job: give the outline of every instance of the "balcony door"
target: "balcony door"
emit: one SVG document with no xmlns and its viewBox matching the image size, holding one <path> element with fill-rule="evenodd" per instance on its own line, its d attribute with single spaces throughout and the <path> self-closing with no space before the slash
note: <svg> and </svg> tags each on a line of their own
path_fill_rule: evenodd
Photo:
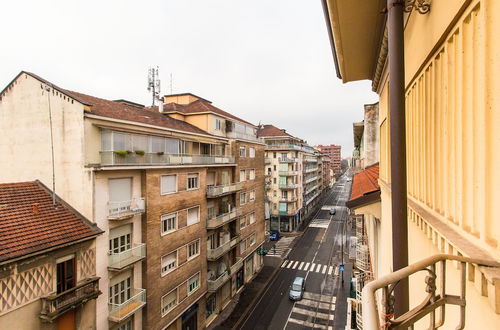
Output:
<svg viewBox="0 0 500 330">
<path fill-rule="evenodd" d="M 59 262 L 57 262 L 56 270 L 57 276 L 56 275 L 57 280 L 57 284 L 56 286 L 57 290 L 57 294 L 59 294 L 70 289 L 74 287 L 76 283 L 75 274 L 75 265 L 74 258 L 72 257 L 67 260 Z"/>
<path fill-rule="evenodd" d="M 131 277 L 127 277 L 122 280 L 118 281 L 113 281 L 117 283 L 111 285 L 109 288 L 109 303 L 115 305 L 120 305 L 129 300 L 132 296 Z"/>
<path fill-rule="evenodd" d="M 109 189 L 109 197 L 110 213 L 117 213 L 126 212 L 130 210 L 130 202 L 132 198 L 132 178 L 120 178 L 118 179 L 109 179 L 108 183 Z"/>
</svg>

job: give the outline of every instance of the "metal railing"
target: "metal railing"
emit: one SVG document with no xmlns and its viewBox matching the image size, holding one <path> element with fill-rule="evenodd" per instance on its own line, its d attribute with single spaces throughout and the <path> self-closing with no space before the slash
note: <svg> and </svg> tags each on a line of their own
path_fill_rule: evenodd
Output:
<svg viewBox="0 0 500 330">
<path fill-rule="evenodd" d="M 99 277 L 94 277 L 85 280 L 81 283 L 70 289 L 58 294 L 44 297 L 41 297 L 42 307 L 40 316 L 43 320 L 51 322 L 64 313 L 69 310 L 92 299 L 96 299 L 101 292 L 99 289 Z"/>
<path fill-rule="evenodd" d="M 279 162 L 282 163 L 297 163 L 298 161 L 298 159 L 296 158 L 280 157 L 279 158 Z"/>
<path fill-rule="evenodd" d="M 220 275 L 215 279 L 209 279 L 208 282 L 208 286 L 207 290 L 210 292 L 214 292 L 219 288 L 226 282 L 228 281 L 230 277 L 227 271 L 226 271 Z"/>
<path fill-rule="evenodd" d="M 216 186 L 213 186 L 209 185 L 206 189 L 208 198 L 213 198 L 232 193 L 242 189 L 242 183 L 231 183 L 233 184 L 228 184 Z"/>
<path fill-rule="evenodd" d="M 315 194 L 305 202 L 306 205 L 310 204 L 313 200 L 319 196 L 319 193 L 317 193 Z"/>
<path fill-rule="evenodd" d="M 118 270 L 125 268 L 127 266 L 143 259 L 146 257 L 146 243 L 141 243 L 130 249 L 119 253 L 113 253 L 109 254 L 109 261 L 108 268 Z"/>
<path fill-rule="evenodd" d="M 207 228 L 210 229 L 214 229 L 223 225 L 233 220 L 242 214 L 241 208 L 235 208 L 228 212 L 220 215 L 214 218 L 210 219 L 207 220 Z"/>
<path fill-rule="evenodd" d="M 297 209 L 293 208 L 294 209 L 289 209 L 286 211 L 278 211 L 278 214 L 281 215 L 295 215 L 297 211 Z"/>
<path fill-rule="evenodd" d="M 460 320 L 456 329 L 463 329 L 465 325 L 466 291 L 467 264 L 488 267 L 500 267 L 500 263 L 492 261 L 445 254 L 437 254 L 374 280 L 364 286 L 362 293 L 362 321 L 364 329 L 413 329 L 415 323 L 429 314 L 430 329 L 441 327 L 445 321 L 445 305 L 457 305 L 460 309 Z M 425 280 L 427 296 L 420 304 L 397 318 L 394 318 L 394 307 L 397 303 L 394 296 L 394 289 L 400 281 L 420 271 L 428 272 Z M 447 261 L 453 261 L 458 262 L 461 273 L 460 286 L 460 291 L 458 295 L 451 295 L 446 292 L 446 271 Z M 375 292 L 382 288 L 382 310 L 379 315 Z M 440 265 L 439 280 L 439 285 L 437 284 L 438 276 L 437 267 L 438 263 Z M 436 320 L 436 313 L 440 316 Z"/>
<path fill-rule="evenodd" d="M 281 202 L 292 203 L 297 201 L 299 199 L 296 197 L 289 197 L 285 198 L 280 198 L 279 201 Z"/>
<path fill-rule="evenodd" d="M 295 176 L 297 175 L 297 171 L 293 171 L 294 170 L 290 171 L 279 171 L 279 175 L 286 176 Z"/>
<path fill-rule="evenodd" d="M 309 173 L 314 172 L 319 170 L 319 168 L 317 167 L 313 168 L 306 168 L 304 169 L 304 173 Z"/>
<path fill-rule="evenodd" d="M 237 139 L 241 139 L 251 141 L 259 142 L 263 142 L 263 140 L 255 135 L 243 133 L 232 131 L 226 131 L 226 135 L 228 138 Z"/>
<path fill-rule="evenodd" d="M 119 220 L 125 218 L 130 217 L 136 214 L 145 213 L 145 199 L 141 197 L 139 198 L 134 198 L 130 200 L 124 201 L 118 201 L 120 202 L 112 201 L 108 202 L 108 220 Z"/>
<path fill-rule="evenodd" d="M 113 151 L 100 151 L 101 159 L 101 166 L 113 166 L 136 165 L 180 165 L 189 164 L 187 165 L 195 164 L 193 165 L 227 164 L 234 163 L 234 156 L 214 155 L 203 155 L 181 154 L 146 153 L 143 155 L 139 155 L 133 152 L 123 155 Z"/>
<path fill-rule="evenodd" d="M 314 181 L 318 180 L 318 176 L 314 176 L 307 178 L 304 182 L 304 184 L 307 184 Z"/>
<path fill-rule="evenodd" d="M 314 186 L 310 188 L 305 191 L 305 195 L 306 195 L 312 192 L 318 188 L 320 186 L 318 185 L 314 185 Z"/>
<path fill-rule="evenodd" d="M 146 303 L 146 290 L 141 288 L 139 289 L 134 289 L 132 297 L 120 304 L 109 303 L 109 313 L 108 320 L 115 322 L 120 322 L 128 317 L 143 307 Z"/>
<path fill-rule="evenodd" d="M 243 265 L 243 258 L 238 258 L 236 262 L 232 265 L 230 267 L 230 274 L 235 274 Z"/>
<path fill-rule="evenodd" d="M 298 188 L 298 184 L 293 183 L 281 184 L 280 182 L 279 187 L 281 189 L 294 189 Z"/>
<path fill-rule="evenodd" d="M 222 256 L 226 253 L 239 242 L 240 238 L 239 236 L 234 237 L 228 241 L 213 249 L 209 248 L 207 250 L 207 259 L 210 260 L 216 260 Z"/>
</svg>

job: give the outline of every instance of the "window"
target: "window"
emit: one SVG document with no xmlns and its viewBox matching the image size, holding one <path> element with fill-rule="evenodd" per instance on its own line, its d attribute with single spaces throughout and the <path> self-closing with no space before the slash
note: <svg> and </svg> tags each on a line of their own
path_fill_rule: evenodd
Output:
<svg viewBox="0 0 500 330">
<path fill-rule="evenodd" d="M 240 242 L 240 254 L 244 252 L 246 249 L 246 240 L 244 240 Z"/>
<path fill-rule="evenodd" d="M 242 146 L 239 149 L 239 156 L 242 157 L 246 157 L 246 147 Z"/>
<path fill-rule="evenodd" d="M 240 192 L 240 205 L 242 205 L 246 204 L 246 192 L 242 192 L 241 194 Z"/>
<path fill-rule="evenodd" d="M 133 330 L 132 321 L 130 318 L 127 322 L 120 325 L 116 328 L 113 328 L 113 330 Z"/>
<path fill-rule="evenodd" d="M 251 158 L 255 158 L 255 148 L 253 147 L 249 147 L 249 157 Z"/>
<path fill-rule="evenodd" d="M 194 189 L 198 189 L 198 173 L 190 173 L 192 174 L 188 174 L 187 183 L 187 189 L 189 190 Z"/>
<path fill-rule="evenodd" d="M 161 260 L 161 276 L 165 275 L 169 273 L 177 268 L 177 250 L 175 251 L 162 257 Z"/>
<path fill-rule="evenodd" d="M 162 195 L 166 194 L 175 193 L 177 190 L 177 176 L 175 175 L 162 175 L 161 178 L 161 193 Z"/>
<path fill-rule="evenodd" d="M 215 121 L 215 130 L 221 130 L 221 120 L 216 118 Z"/>
<path fill-rule="evenodd" d="M 276 158 L 277 154 L 276 152 L 273 152 L 273 158 Z"/>
<path fill-rule="evenodd" d="M 277 192 L 275 189 L 273 192 L 273 197 L 277 197 Z"/>
<path fill-rule="evenodd" d="M 251 190 L 253 191 L 250 191 L 249 196 L 249 200 L 251 201 L 255 201 L 255 190 Z"/>
<path fill-rule="evenodd" d="M 170 213 L 172 214 L 162 215 L 161 218 L 161 232 L 162 234 L 166 234 L 174 231 L 177 230 L 177 214 L 175 213 Z"/>
<path fill-rule="evenodd" d="M 119 214 L 125 212 L 130 211 L 131 202 L 132 196 L 132 178 L 121 178 L 119 179 L 109 179 L 108 183 L 109 197 L 109 211 L 108 209 L 110 215 Z"/>
<path fill-rule="evenodd" d="M 246 171 L 244 170 L 240 170 L 240 180 L 238 181 L 242 182 L 246 181 Z"/>
<path fill-rule="evenodd" d="M 188 260 L 193 258 L 199 255 L 200 253 L 200 241 L 199 239 L 189 244 L 188 245 Z"/>
<path fill-rule="evenodd" d="M 199 222 L 200 221 L 199 216 L 199 206 L 198 206 L 188 209 L 187 220 L 187 224 L 188 226 Z"/>
<path fill-rule="evenodd" d="M 252 224 L 255 222 L 255 213 L 251 213 L 249 216 L 249 223 Z"/>
<path fill-rule="evenodd" d="M 117 305 L 121 304 L 125 302 L 131 298 L 131 278 L 129 277 L 122 281 L 117 283 L 114 285 L 109 287 L 109 303 Z"/>
<path fill-rule="evenodd" d="M 188 295 L 192 293 L 198 289 L 200 285 L 200 273 L 198 273 L 192 277 L 188 280 Z"/>
<path fill-rule="evenodd" d="M 121 252 L 126 251 L 131 249 L 131 234 L 129 233 L 130 234 L 123 235 L 109 240 L 109 253 L 112 254 L 117 254 Z"/>
<path fill-rule="evenodd" d="M 206 301 L 206 318 L 207 318 L 213 314 L 216 310 L 216 294 L 212 294 Z"/>
<path fill-rule="evenodd" d="M 255 233 L 251 235 L 249 239 L 249 245 L 252 246 L 256 243 L 256 235 Z"/>
<path fill-rule="evenodd" d="M 246 224 L 246 217 L 241 217 L 240 220 L 240 229 L 241 229 L 245 228 Z"/>
<path fill-rule="evenodd" d="M 255 178 L 255 169 L 250 169 L 249 172 L 249 178 L 250 180 L 254 180 Z"/>
<path fill-rule="evenodd" d="M 165 295 L 161 298 L 161 309 L 162 315 L 164 315 L 174 307 L 177 305 L 177 288 Z"/>
<path fill-rule="evenodd" d="M 276 184 L 277 184 L 277 179 L 275 178 L 273 178 L 273 183 Z"/>
</svg>

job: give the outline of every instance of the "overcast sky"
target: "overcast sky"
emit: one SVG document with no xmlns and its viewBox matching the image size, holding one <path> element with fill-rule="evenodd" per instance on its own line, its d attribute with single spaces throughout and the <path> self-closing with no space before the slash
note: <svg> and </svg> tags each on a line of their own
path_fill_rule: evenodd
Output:
<svg viewBox="0 0 500 330">
<path fill-rule="evenodd" d="M 122 98 L 148 105 L 152 104 L 147 89 L 147 71 L 150 66 L 159 66 L 163 94 L 170 94 L 170 73 L 173 78 L 173 93 L 190 92 L 212 101 L 214 105 L 253 123 L 273 124 L 313 144 L 341 144 L 344 157 L 349 156 L 353 148 L 352 122 L 362 120 L 363 104 L 376 102 L 377 98 L 366 81 L 343 85 L 336 75 L 320 0 L 154 0 L 148 1 L 126 0 L 73 1 L 69 0 L 21 1 L 5 1 L 0 12 L 0 26 L 2 33 L 2 49 L 0 53 L 0 89 L 10 82 L 19 71 L 24 70 L 33 72 L 61 87 L 108 99 Z"/>
</svg>

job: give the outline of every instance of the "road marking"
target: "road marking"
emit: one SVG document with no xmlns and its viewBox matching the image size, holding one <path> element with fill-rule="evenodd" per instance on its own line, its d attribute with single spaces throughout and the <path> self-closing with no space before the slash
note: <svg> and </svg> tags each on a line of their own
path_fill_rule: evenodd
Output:
<svg viewBox="0 0 500 330">
<path fill-rule="evenodd" d="M 327 265 L 324 265 L 322 272 L 322 274 L 325 274 L 327 269 Z"/>
<path fill-rule="evenodd" d="M 330 266 L 328 272 L 329 275 L 332 275 L 333 267 L 334 266 Z"/>
<path fill-rule="evenodd" d="M 283 268 L 287 265 L 288 261 L 289 260 L 286 260 L 282 263 L 281 268 Z"/>
<path fill-rule="evenodd" d="M 314 271 L 315 264 L 313 263 L 311 263 L 311 267 L 310 267 L 309 271 Z"/>
<path fill-rule="evenodd" d="M 308 268 L 310 264 L 311 263 L 307 262 L 304 268 L 304 271 L 307 271 Z"/>
<path fill-rule="evenodd" d="M 292 267 L 292 269 L 295 269 L 299 262 L 300 261 L 296 261 Z"/>
<path fill-rule="evenodd" d="M 301 262 L 298 268 L 298 270 L 301 270 L 304 264 L 304 262 Z"/>
<path fill-rule="evenodd" d="M 291 317 L 288 321 L 293 323 L 301 325 L 308 328 L 325 329 L 326 329 L 326 326 L 318 324 L 314 324 L 311 322 L 307 321 L 299 320 L 292 318 Z"/>
<path fill-rule="evenodd" d="M 333 275 L 338 276 L 339 274 L 339 269 L 337 266 L 335 269 L 335 274 Z"/>
<path fill-rule="evenodd" d="M 293 262 L 292 260 L 291 262 L 289 262 L 287 266 L 286 267 L 286 268 L 290 268 L 292 266 Z"/>
<path fill-rule="evenodd" d="M 321 264 L 318 264 L 315 272 L 319 272 L 321 268 Z"/>
</svg>

